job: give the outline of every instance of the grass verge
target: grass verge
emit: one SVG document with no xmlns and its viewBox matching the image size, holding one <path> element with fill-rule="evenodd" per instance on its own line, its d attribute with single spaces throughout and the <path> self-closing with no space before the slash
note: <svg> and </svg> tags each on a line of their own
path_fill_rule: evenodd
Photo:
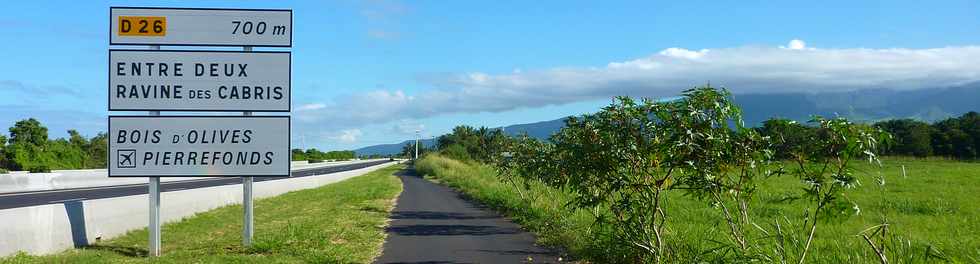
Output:
<svg viewBox="0 0 980 264">
<path fill-rule="evenodd" d="M 886 158 L 880 171 L 886 182 L 882 186 L 868 177 L 862 178 L 862 186 L 850 192 L 848 206 L 843 207 L 818 230 L 808 263 L 878 263 L 877 257 L 857 234 L 868 227 L 887 222 L 896 242 L 888 244 L 891 263 L 980 263 L 980 194 L 980 163 L 899 158 Z M 592 216 L 589 212 L 567 210 L 564 206 L 571 198 L 570 193 L 529 181 L 530 190 L 519 192 L 513 183 L 502 180 L 493 168 L 485 165 L 461 162 L 436 155 L 429 155 L 415 165 L 420 173 L 459 190 L 491 207 L 508 215 L 528 229 L 539 235 L 539 243 L 566 248 L 574 257 L 597 262 L 607 262 L 605 255 L 612 252 L 602 240 L 589 235 Z M 667 229 L 668 259 L 673 262 L 692 263 L 696 262 L 719 263 L 737 262 L 731 256 L 716 250 L 728 240 L 721 213 L 706 203 L 677 192 L 670 194 L 670 218 Z M 787 202 L 803 187 L 799 180 L 788 175 L 765 180 L 756 196 L 751 214 L 752 220 L 765 228 L 777 218 L 800 219 L 803 211 L 803 202 Z M 865 174 L 877 174 L 879 169 L 862 164 L 859 169 Z M 752 234 L 762 243 L 768 243 L 761 233 Z"/>
<path fill-rule="evenodd" d="M 166 224 L 162 228 L 162 256 L 149 261 L 159 263 L 368 263 L 380 254 L 385 235 L 384 226 L 396 198 L 402 189 L 399 179 L 391 175 L 405 166 L 394 165 L 370 173 L 318 188 L 290 192 L 279 196 L 257 200 L 255 204 L 255 234 L 253 247 L 246 248 L 241 245 L 242 209 L 241 205 L 232 205 L 197 214 L 178 222 Z M 1 263 L 138 263 L 147 262 L 147 229 L 128 232 L 120 237 L 101 242 L 86 248 L 68 250 L 58 254 L 42 256 L 33 256 L 22 254 L 0 259 Z"/>
</svg>

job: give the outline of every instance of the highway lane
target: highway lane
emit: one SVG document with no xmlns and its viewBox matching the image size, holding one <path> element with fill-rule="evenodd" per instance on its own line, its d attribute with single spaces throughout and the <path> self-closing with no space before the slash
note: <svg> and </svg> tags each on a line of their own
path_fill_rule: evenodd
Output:
<svg viewBox="0 0 980 264">
<path fill-rule="evenodd" d="M 14 208 L 66 202 L 67 201 L 100 199 L 144 194 L 148 193 L 148 183 L 124 185 L 55 190 L 0 194 L 0 210 Z M 390 162 L 386 160 L 376 161 L 305 169 L 293 170 L 290 177 L 255 177 L 253 181 L 258 182 L 312 176 L 354 170 Z M 228 177 L 226 178 L 210 178 L 160 183 L 162 192 L 227 185 L 242 184 L 242 177 Z"/>
</svg>

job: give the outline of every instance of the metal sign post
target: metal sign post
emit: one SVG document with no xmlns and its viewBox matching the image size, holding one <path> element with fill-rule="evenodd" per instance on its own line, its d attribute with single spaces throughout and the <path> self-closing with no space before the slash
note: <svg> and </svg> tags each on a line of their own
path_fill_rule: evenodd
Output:
<svg viewBox="0 0 980 264">
<path fill-rule="evenodd" d="M 243 217 L 243 246 L 248 247 L 252 246 L 252 239 L 254 230 L 253 211 L 253 177 L 243 177 L 243 210 L 244 208 Z"/>
<path fill-rule="evenodd" d="M 148 233 L 149 237 L 149 256 L 156 257 L 160 255 L 161 236 L 160 215 L 160 198 L 161 194 L 160 177 L 150 177 L 148 185 L 149 213 Z M 149 116 L 160 116 L 160 111 L 150 111 Z M 151 45 L 149 50 L 160 50 L 160 45 Z"/>
<path fill-rule="evenodd" d="M 243 178 L 243 246 L 248 247 L 252 246 L 252 239 L 254 230 L 253 211 L 253 177 L 247 176 Z M 246 46 L 242 48 L 244 52 L 251 52 L 253 47 Z M 252 116 L 252 112 L 246 111 L 242 113 L 245 116 Z"/>
<path fill-rule="evenodd" d="M 160 177 L 149 177 L 149 188 L 148 192 L 149 198 L 149 221 L 148 225 L 149 241 L 149 255 L 155 257 L 160 255 L 161 236 L 160 217 Z"/>
</svg>

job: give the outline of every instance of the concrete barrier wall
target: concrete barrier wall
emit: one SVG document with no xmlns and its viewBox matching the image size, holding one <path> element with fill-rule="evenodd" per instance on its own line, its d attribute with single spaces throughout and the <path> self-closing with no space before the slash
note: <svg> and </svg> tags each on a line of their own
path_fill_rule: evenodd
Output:
<svg viewBox="0 0 980 264">
<path fill-rule="evenodd" d="M 76 188 L 82 188 L 136 184 L 144 184 L 148 182 L 147 178 L 138 177 L 130 178 L 109 178 L 106 169 L 90 169 L 88 170 L 58 170 L 47 173 L 38 173 L 16 172 L 5 174 L 0 174 L 0 193 L 54 190 Z M 294 162 L 291 166 L 294 171 L 298 170 L 345 164 L 375 161 L 373 160 L 355 160 L 351 161 L 327 162 L 320 163 Z M 205 177 L 162 177 L 160 181 L 165 182 L 200 179 Z"/>
<path fill-rule="evenodd" d="M 53 204 L 0 210 L 0 256 L 7 256 L 22 250 L 31 254 L 47 254 L 54 253 L 80 245 L 87 245 L 102 239 L 106 239 L 118 236 L 130 230 L 145 228 L 148 223 L 148 195 L 129 196 L 103 199 L 76 201 L 66 201 L 61 204 Z M 242 195 L 242 185 L 230 185 L 166 192 L 161 194 L 161 220 L 165 223 L 179 220 L 197 213 L 228 205 L 241 203 Z M 254 195 L 256 199 L 274 196 L 291 191 L 314 188 L 364 174 L 396 163 L 392 162 L 360 169 L 316 176 L 258 182 L 254 183 Z M 241 230 L 228 230 L 238 232 Z"/>
</svg>

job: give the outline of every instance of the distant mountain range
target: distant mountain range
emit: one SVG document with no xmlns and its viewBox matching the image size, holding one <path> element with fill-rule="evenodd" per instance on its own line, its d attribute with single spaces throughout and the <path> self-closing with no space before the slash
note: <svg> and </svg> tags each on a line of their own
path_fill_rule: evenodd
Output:
<svg viewBox="0 0 980 264">
<path fill-rule="evenodd" d="M 970 111 L 980 111 L 980 82 L 954 87 L 903 91 L 886 89 L 877 89 L 848 92 L 823 93 L 745 94 L 734 95 L 735 102 L 743 108 L 743 117 L 747 125 L 756 126 L 773 117 L 785 118 L 805 122 L 815 115 L 821 115 L 826 117 L 843 116 L 855 121 L 866 122 L 873 122 L 890 119 L 909 118 L 930 122 L 961 115 Z M 563 126 L 565 118 L 525 124 L 510 125 L 503 128 L 506 134 L 513 135 L 524 133 L 536 138 L 545 139 Z M 380 154 L 385 155 L 399 153 L 403 146 L 414 140 L 407 140 L 400 143 L 369 146 L 355 150 L 358 155 Z M 434 146 L 435 139 L 423 140 L 423 146 Z"/>
<path fill-rule="evenodd" d="M 387 144 L 374 145 L 360 148 L 354 150 L 357 156 L 380 155 L 395 155 L 400 154 L 404 146 L 414 143 L 414 139 L 406 140 L 399 143 Z M 429 147 L 434 146 L 436 142 L 435 139 L 423 139 L 420 145 L 425 147 Z"/>
<path fill-rule="evenodd" d="M 748 126 L 758 124 L 773 117 L 779 117 L 802 121 L 808 121 L 812 115 L 820 115 L 828 117 L 841 116 L 857 121 L 872 122 L 889 119 L 910 118 L 931 122 L 959 115 L 971 111 L 980 111 L 980 83 L 973 83 L 955 87 L 900 91 L 885 89 L 866 90 L 851 92 L 808 94 L 747 94 L 735 95 L 735 102 L 742 106 L 745 120 Z"/>
</svg>

